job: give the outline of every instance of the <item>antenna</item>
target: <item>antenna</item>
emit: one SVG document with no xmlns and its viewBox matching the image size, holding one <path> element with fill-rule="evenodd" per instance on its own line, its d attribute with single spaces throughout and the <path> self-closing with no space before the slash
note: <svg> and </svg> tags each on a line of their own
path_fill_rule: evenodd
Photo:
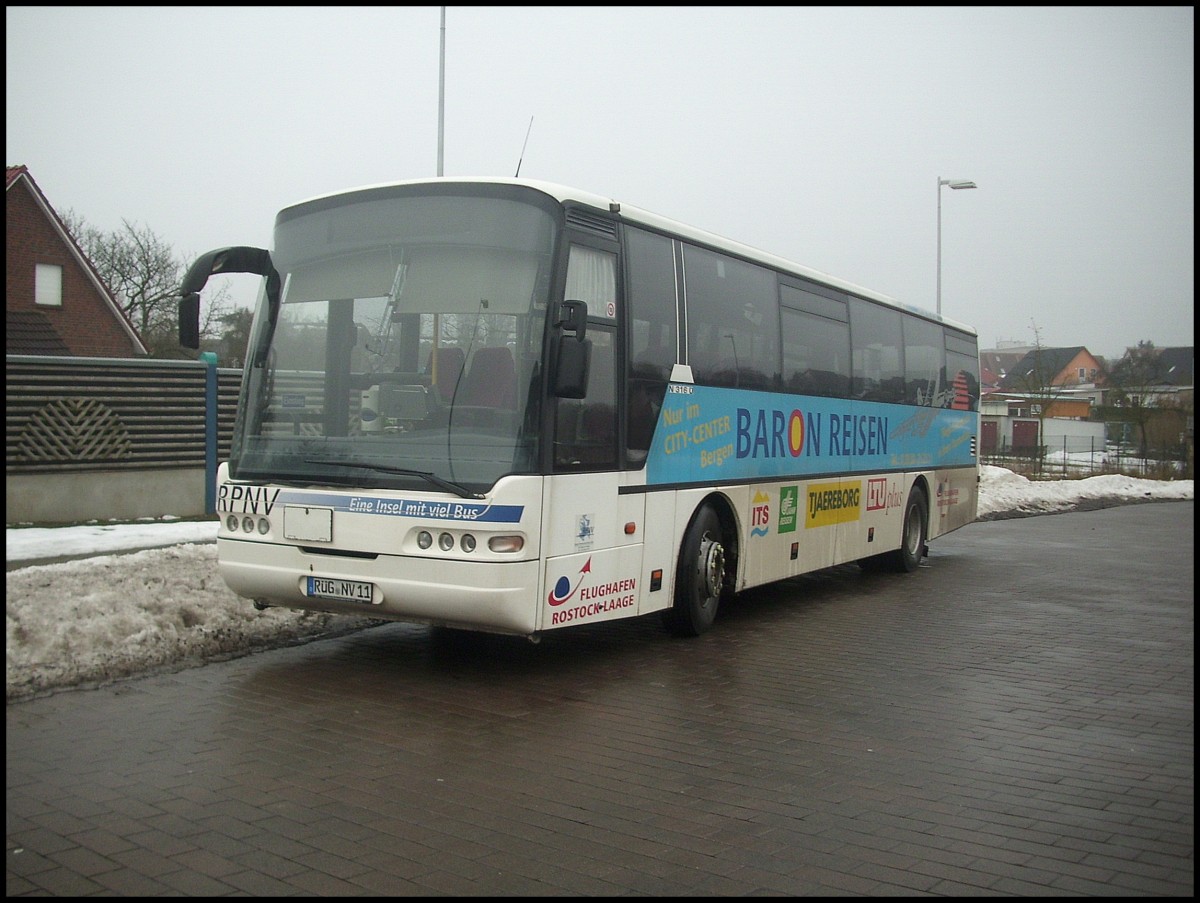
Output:
<svg viewBox="0 0 1200 903">
<path fill-rule="evenodd" d="M 526 134 L 518 164 L 514 178 L 518 177 L 524 154 L 526 148 L 534 117 L 531 115 L 530 123 L 527 129 L 527 134 Z"/>
</svg>

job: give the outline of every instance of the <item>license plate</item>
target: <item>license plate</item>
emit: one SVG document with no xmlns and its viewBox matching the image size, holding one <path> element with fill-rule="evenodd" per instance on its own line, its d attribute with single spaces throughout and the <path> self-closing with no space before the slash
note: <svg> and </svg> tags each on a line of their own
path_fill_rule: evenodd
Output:
<svg viewBox="0 0 1200 903">
<path fill-rule="evenodd" d="M 309 576 L 306 579 L 305 594 L 310 597 L 322 598 L 367 604 L 371 604 L 373 600 L 374 587 L 373 583 Z"/>
<path fill-rule="evenodd" d="M 301 541 L 313 541 L 332 542 L 332 520 L 333 510 L 329 508 L 288 505 L 284 507 L 284 538 Z"/>
</svg>

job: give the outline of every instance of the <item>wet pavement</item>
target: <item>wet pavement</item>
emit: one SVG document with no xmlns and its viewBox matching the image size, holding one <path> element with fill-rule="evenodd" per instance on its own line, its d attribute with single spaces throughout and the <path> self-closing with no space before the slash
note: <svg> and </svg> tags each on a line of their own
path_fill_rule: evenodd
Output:
<svg viewBox="0 0 1200 903">
<path fill-rule="evenodd" d="M 1173 502 L 974 524 L 934 543 L 926 566 L 907 576 L 869 574 L 849 565 L 745 594 L 701 639 L 675 640 L 652 618 L 549 633 L 540 644 L 396 624 L 190 669 L 7 705 L 7 895 L 1077 895 L 1192 896 L 1194 884 L 1194 502 Z"/>
</svg>

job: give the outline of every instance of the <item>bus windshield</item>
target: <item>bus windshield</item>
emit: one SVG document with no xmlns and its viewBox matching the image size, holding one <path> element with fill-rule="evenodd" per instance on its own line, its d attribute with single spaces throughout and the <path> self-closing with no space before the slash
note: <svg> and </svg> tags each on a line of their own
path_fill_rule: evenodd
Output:
<svg viewBox="0 0 1200 903">
<path fill-rule="evenodd" d="M 537 194 L 500 188 L 424 185 L 361 192 L 299 204 L 279 214 L 271 258 L 281 280 L 278 300 L 263 294 L 256 313 L 230 461 L 231 475 L 237 479 L 291 483 L 410 489 L 453 486 L 464 495 L 485 491 L 505 474 L 534 472 L 539 459 L 538 423 L 542 346 L 558 223 L 553 202 Z"/>
</svg>

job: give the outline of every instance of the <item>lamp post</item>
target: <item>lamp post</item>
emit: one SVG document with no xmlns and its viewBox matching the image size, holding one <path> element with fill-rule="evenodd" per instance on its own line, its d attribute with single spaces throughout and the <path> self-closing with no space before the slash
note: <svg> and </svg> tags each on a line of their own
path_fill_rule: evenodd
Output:
<svg viewBox="0 0 1200 903">
<path fill-rule="evenodd" d="M 445 30 L 446 18 L 445 7 L 441 7 L 441 16 L 440 48 L 439 69 L 439 92 L 438 127 L 437 177 L 443 177 L 444 147 L 444 95 L 445 73 Z"/>
<path fill-rule="evenodd" d="M 941 316 L 941 186 L 947 186 L 953 190 L 974 189 L 978 187 L 973 181 L 942 179 L 939 175 L 937 185 L 937 278 L 936 301 L 936 311 L 939 317 Z"/>
</svg>

